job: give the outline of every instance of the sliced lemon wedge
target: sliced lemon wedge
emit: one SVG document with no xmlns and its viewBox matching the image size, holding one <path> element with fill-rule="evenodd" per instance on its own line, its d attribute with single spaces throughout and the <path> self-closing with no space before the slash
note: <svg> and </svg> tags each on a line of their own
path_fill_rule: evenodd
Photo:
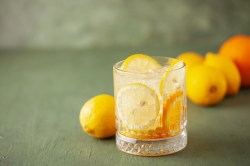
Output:
<svg viewBox="0 0 250 166">
<path fill-rule="evenodd" d="M 139 83 L 134 83 L 126 86 L 119 90 L 116 103 L 117 111 L 119 118 L 128 128 L 128 129 L 135 130 L 142 130 L 146 129 L 151 125 L 155 123 L 157 118 L 159 114 L 160 106 L 158 97 L 154 90 L 149 87 L 146 85 Z"/>
<path fill-rule="evenodd" d="M 181 119 L 182 111 L 184 111 L 184 106 L 183 108 L 184 102 L 183 96 L 184 97 L 183 91 L 179 90 L 172 94 L 164 101 L 163 108 L 163 113 L 162 117 L 163 127 L 167 131 L 170 136 L 178 135 L 181 129 Z"/>
<path fill-rule="evenodd" d="M 174 91 L 180 88 L 180 84 L 183 83 L 185 74 L 185 70 L 181 71 L 175 71 L 175 70 L 180 68 L 184 66 L 184 62 L 180 60 L 176 60 L 172 59 L 170 61 L 170 66 L 168 67 L 163 75 L 162 79 L 160 81 L 159 91 L 161 95 L 164 95 L 164 93 L 169 93 Z"/>
<path fill-rule="evenodd" d="M 135 54 L 130 56 L 122 63 L 121 69 L 126 71 L 142 73 L 151 72 L 156 70 L 162 67 L 161 66 L 154 58 L 153 58 L 147 55 L 143 54 Z"/>
</svg>

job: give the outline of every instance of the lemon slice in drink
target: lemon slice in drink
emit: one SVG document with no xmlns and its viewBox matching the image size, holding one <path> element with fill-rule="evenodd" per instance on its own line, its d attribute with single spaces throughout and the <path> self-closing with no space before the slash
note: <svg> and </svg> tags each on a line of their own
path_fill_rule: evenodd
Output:
<svg viewBox="0 0 250 166">
<path fill-rule="evenodd" d="M 164 129 L 167 130 L 171 137 L 177 134 L 178 134 L 180 130 L 181 116 L 185 102 L 184 94 L 185 86 L 185 68 L 181 68 L 185 66 L 183 61 L 176 60 L 176 61 L 171 60 L 170 65 L 165 72 L 160 82 L 160 92 L 163 98 L 163 109 L 162 120 Z"/>
<path fill-rule="evenodd" d="M 166 131 L 167 130 L 171 137 L 179 133 L 180 131 L 181 125 L 180 127 L 181 121 L 181 115 L 184 110 L 183 111 L 184 99 L 184 94 L 182 90 L 178 90 L 172 94 L 171 93 L 165 101 L 164 99 L 163 109 L 163 113 L 162 117 L 163 127 Z"/>
<path fill-rule="evenodd" d="M 126 70 L 126 71 L 142 73 L 151 72 L 156 70 L 162 67 L 161 66 L 154 58 L 153 58 L 147 55 L 143 54 L 136 54 L 129 56 L 123 63 L 121 67 L 122 70 Z"/>
<path fill-rule="evenodd" d="M 174 91 L 179 89 L 185 78 L 185 70 L 175 70 L 182 68 L 184 66 L 184 62 L 180 60 L 176 60 L 172 59 L 170 61 L 170 65 L 166 70 L 161 80 L 160 79 L 160 84 L 159 91 L 161 95 L 164 95 L 164 93 L 170 93 Z"/>
<path fill-rule="evenodd" d="M 146 85 L 139 83 L 134 83 L 126 86 L 119 90 L 116 103 L 117 111 L 119 118 L 128 128 L 128 129 L 137 130 L 142 130 L 147 129 L 150 125 L 154 124 L 159 114 L 160 105 L 159 104 L 159 100 L 157 95 L 154 90 L 153 90 Z"/>
</svg>

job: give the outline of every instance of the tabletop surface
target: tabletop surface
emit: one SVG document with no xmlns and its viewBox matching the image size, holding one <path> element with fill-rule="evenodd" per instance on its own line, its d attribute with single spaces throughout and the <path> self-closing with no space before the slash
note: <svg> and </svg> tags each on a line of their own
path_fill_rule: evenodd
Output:
<svg viewBox="0 0 250 166">
<path fill-rule="evenodd" d="M 115 138 L 105 139 L 96 139 L 89 136 L 82 131 L 79 122 L 79 113 L 81 106 L 90 98 L 101 93 L 113 94 L 112 65 L 118 61 L 133 53 L 145 53 L 153 55 L 163 55 L 174 56 L 189 49 L 204 53 L 209 50 L 216 51 L 216 47 L 194 46 L 187 46 L 177 47 L 146 48 L 120 49 L 106 49 L 78 51 L 0 51 L 0 165 L 16 165 L 20 166 L 49 165 L 53 166 L 76 165 L 144 165 L 228 165 L 250 165 L 250 89 L 242 89 L 238 95 L 234 97 L 227 97 L 223 102 L 216 106 L 210 107 L 200 107 L 188 101 L 188 146 L 182 151 L 178 153 L 166 156 L 158 157 L 141 157 L 128 154 L 118 151 L 115 144 Z"/>
</svg>

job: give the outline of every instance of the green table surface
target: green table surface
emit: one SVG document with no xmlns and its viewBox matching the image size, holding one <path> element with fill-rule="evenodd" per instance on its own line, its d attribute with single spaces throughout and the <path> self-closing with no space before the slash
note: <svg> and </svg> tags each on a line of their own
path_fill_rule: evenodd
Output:
<svg viewBox="0 0 250 166">
<path fill-rule="evenodd" d="M 95 139 L 83 132 L 79 123 L 79 111 L 84 102 L 96 95 L 104 93 L 113 94 L 112 64 L 133 53 L 147 53 L 152 55 L 175 56 L 183 51 L 194 50 L 203 53 L 210 50 L 216 51 L 217 47 L 213 46 L 194 45 L 186 46 L 133 48 L 127 49 L 123 48 L 107 49 L 47 51 L 0 51 L 0 165 L 16 165 L 21 166 L 48 165 L 52 166 L 61 165 L 108 165 L 178 165 L 250 165 L 250 89 L 243 89 L 237 96 L 228 98 L 218 105 L 213 107 L 200 107 L 188 101 L 188 146 L 181 152 L 167 156 L 157 157 L 140 157 L 124 153 L 116 149 L 115 138 L 105 139 Z"/>
</svg>

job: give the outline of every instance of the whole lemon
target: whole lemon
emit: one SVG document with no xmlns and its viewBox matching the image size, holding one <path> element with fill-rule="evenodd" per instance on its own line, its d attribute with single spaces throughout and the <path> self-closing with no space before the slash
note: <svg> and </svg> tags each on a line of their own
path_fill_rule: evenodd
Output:
<svg viewBox="0 0 250 166">
<path fill-rule="evenodd" d="M 85 103 L 81 109 L 79 119 L 80 117 L 80 123 L 84 131 L 90 135 L 97 138 L 106 138 L 110 137 L 114 135 L 116 131 L 115 124 L 115 106 L 114 97 L 106 94 L 102 94 L 94 97 L 90 99 Z"/>
<path fill-rule="evenodd" d="M 184 61 L 186 65 L 187 70 L 191 69 L 193 67 L 202 63 L 204 59 L 205 58 L 201 57 L 203 56 L 195 52 L 185 52 L 183 53 L 179 55 L 178 55 L 177 59 Z"/>
<path fill-rule="evenodd" d="M 226 93 L 227 83 L 226 85 L 226 80 L 222 72 L 219 70 L 215 68 L 203 65 L 199 65 L 190 69 L 190 70 L 187 74 L 187 95 L 190 100 L 195 103 L 199 105 L 205 106 L 214 105 L 222 101 Z"/>
<path fill-rule="evenodd" d="M 220 70 L 224 75 L 226 79 L 227 83 L 227 95 L 236 95 L 239 91 L 241 83 L 241 79 L 239 71 L 237 67 L 231 59 L 225 56 L 218 56 L 217 54 L 211 53 L 207 53 L 206 56 L 204 64 L 209 66 L 214 67 Z"/>
</svg>

